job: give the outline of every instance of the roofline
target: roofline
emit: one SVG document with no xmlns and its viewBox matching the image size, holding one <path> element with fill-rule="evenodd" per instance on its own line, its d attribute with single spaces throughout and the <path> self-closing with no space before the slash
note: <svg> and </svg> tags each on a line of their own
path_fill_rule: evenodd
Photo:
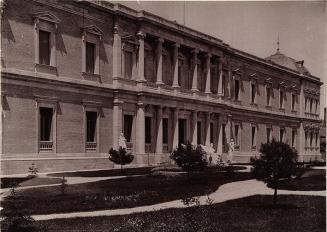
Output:
<svg viewBox="0 0 327 232">
<path fill-rule="evenodd" d="M 176 30 L 181 33 L 188 35 L 186 36 L 194 37 L 199 40 L 203 40 L 207 43 L 210 43 L 225 50 L 226 52 L 231 53 L 250 60 L 255 61 L 259 63 L 267 66 L 271 68 L 275 68 L 280 70 L 297 76 L 297 77 L 315 82 L 322 86 L 323 82 L 320 81 L 320 78 L 312 75 L 302 74 L 299 72 L 283 66 L 268 61 L 264 59 L 249 53 L 236 49 L 225 43 L 222 40 L 191 28 L 179 24 L 175 21 L 172 21 L 143 10 L 142 11 L 138 11 L 119 3 L 113 3 L 105 1 L 79 0 L 74 0 L 75 2 L 80 3 L 87 4 L 93 7 L 103 10 L 108 11 L 113 14 L 117 15 L 121 15 L 140 21 L 146 21 L 164 26 L 171 30 Z"/>
</svg>

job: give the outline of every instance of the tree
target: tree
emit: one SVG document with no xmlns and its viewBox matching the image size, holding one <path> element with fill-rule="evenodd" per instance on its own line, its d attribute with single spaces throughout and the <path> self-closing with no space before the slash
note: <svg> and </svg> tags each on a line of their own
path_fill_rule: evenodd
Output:
<svg viewBox="0 0 327 232">
<path fill-rule="evenodd" d="M 261 153 L 259 158 L 251 158 L 251 162 L 253 166 L 252 172 L 257 180 L 260 180 L 266 183 L 274 188 L 274 196 L 273 201 L 275 205 L 277 202 L 277 191 L 279 183 L 281 179 L 289 179 L 297 173 L 297 151 L 293 149 L 287 144 L 282 142 L 277 142 L 274 138 L 272 141 L 261 145 L 260 152 Z"/>
<path fill-rule="evenodd" d="M 179 144 L 177 148 L 171 153 L 170 158 L 176 162 L 176 164 L 184 170 L 187 171 L 187 172 L 189 176 L 189 172 L 197 170 L 203 170 L 203 168 L 207 166 L 207 163 L 205 153 L 201 147 L 202 146 L 193 146 L 191 143 L 187 142 L 186 145 Z"/>
<path fill-rule="evenodd" d="M 131 163 L 133 161 L 134 157 L 132 154 L 127 152 L 125 148 L 119 147 L 119 149 L 118 151 L 112 148 L 111 148 L 109 152 L 110 156 L 109 155 L 109 160 L 115 163 L 116 164 L 120 164 L 121 166 L 121 173 L 123 170 L 123 165 Z"/>
</svg>

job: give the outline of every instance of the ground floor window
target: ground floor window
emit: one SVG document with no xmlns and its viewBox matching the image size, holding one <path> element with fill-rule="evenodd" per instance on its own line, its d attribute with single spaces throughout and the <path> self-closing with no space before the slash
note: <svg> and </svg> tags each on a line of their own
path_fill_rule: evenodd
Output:
<svg viewBox="0 0 327 232">
<path fill-rule="evenodd" d="M 51 141 L 52 139 L 52 135 L 51 137 L 52 131 L 52 124 L 53 110 L 52 108 L 40 107 L 40 141 Z"/>
<path fill-rule="evenodd" d="M 185 144 L 186 142 L 186 119 L 179 119 L 179 143 L 181 144 Z"/>
<path fill-rule="evenodd" d="M 256 149 L 256 127 L 254 126 L 252 126 L 251 131 L 251 149 Z"/>
<path fill-rule="evenodd" d="M 239 125 L 235 125 L 234 128 L 234 139 L 235 145 L 239 145 Z"/>
<path fill-rule="evenodd" d="M 152 139 L 151 136 L 151 124 L 152 118 L 150 117 L 145 117 L 145 143 L 147 144 L 151 144 Z"/>
<path fill-rule="evenodd" d="M 210 143 L 214 143 L 214 123 L 210 123 Z"/>
<path fill-rule="evenodd" d="M 86 142 L 96 142 L 96 132 L 97 112 L 87 111 L 86 114 L 86 124 L 87 122 L 86 129 Z"/>
<path fill-rule="evenodd" d="M 163 144 L 168 144 L 168 118 L 163 118 L 163 122 L 162 120 L 163 126 L 163 138 L 162 136 L 163 142 L 162 140 Z"/>
<path fill-rule="evenodd" d="M 295 149 L 296 143 L 296 131 L 294 128 L 292 131 L 292 145 L 291 143 L 293 149 L 294 147 Z"/>
<path fill-rule="evenodd" d="M 132 134 L 133 120 L 133 115 L 124 115 L 124 116 L 123 126 L 124 136 L 126 140 L 126 142 L 131 142 L 132 138 Z"/>
<path fill-rule="evenodd" d="M 202 133 L 201 132 L 202 126 L 200 121 L 198 121 L 197 124 L 197 144 L 201 144 L 202 141 L 201 136 L 202 138 Z"/>
<path fill-rule="evenodd" d="M 269 143 L 271 139 L 271 129 L 272 128 L 268 127 L 266 129 L 266 142 Z"/>
</svg>

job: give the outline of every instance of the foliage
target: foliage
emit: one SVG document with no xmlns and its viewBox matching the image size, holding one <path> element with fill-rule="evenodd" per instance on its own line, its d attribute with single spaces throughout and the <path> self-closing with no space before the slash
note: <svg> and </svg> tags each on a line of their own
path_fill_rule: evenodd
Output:
<svg viewBox="0 0 327 232">
<path fill-rule="evenodd" d="M 274 188 L 274 204 L 277 200 L 277 193 L 278 185 L 281 179 L 290 179 L 292 176 L 297 174 L 297 151 L 292 149 L 287 143 L 279 142 L 274 139 L 272 141 L 261 145 L 260 152 L 261 153 L 260 158 L 251 158 L 251 162 L 253 166 L 252 172 L 256 179 L 260 180 L 266 183 Z"/>
<path fill-rule="evenodd" d="M 119 149 L 118 151 L 112 148 L 111 148 L 109 152 L 110 156 L 109 155 L 109 160 L 115 163 L 116 164 L 120 164 L 121 166 L 121 171 L 124 165 L 131 163 L 133 161 L 134 157 L 132 154 L 127 152 L 125 148 L 119 147 Z"/>
<path fill-rule="evenodd" d="M 32 176 L 37 176 L 38 170 L 38 169 L 33 162 L 31 166 L 30 166 L 28 171 L 31 175 Z"/>
<path fill-rule="evenodd" d="M 205 153 L 201 147 L 201 146 L 194 147 L 189 141 L 186 145 L 179 144 L 177 148 L 171 153 L 170 158 L 176 162 L 176 164 L 184 170 L 188 172 L 192 171 L 203 170 L 207 165 L 206 156 L 205 158 Z"/>
<path fill-rule="evenodd" d="M 17 187 L 13 186 L 11 189 L 10 194 L 6 199 L 6 204 L 4 208 L 1 213 L 1 216 L 3 219 L 2 225 L 4 230 L 9 232 L 13 232 L 22 231 L 31 232 L 38 231 L 38 230 L 34 225 L 34 220 L 30 215 L 27 209 L 24 208 L 22 202 L 23 201 L 20 196 L 18 196 L 15 189 Z"/>
</svg>

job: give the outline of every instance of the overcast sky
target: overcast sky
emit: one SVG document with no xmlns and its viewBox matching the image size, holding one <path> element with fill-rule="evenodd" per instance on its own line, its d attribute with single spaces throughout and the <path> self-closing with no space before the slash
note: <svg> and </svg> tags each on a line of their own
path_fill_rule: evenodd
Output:
<svg viewBox="0 0 327 232">
<path fill-rule="evenodd" d="M 239 2 L 207 1 L 181 1 L 177 2 L 163 1 L 119 1 L 123 4 L 134 9 L 148 11 L 171 20 L 175 20 L 179 23 L 223 40 L 226 43 L 233 47 L 255 55 L 259 57 L 264 58 L 276 52 L 278 34 L 280 42 L 280 52 L 297 60 L 304 60 L 304 64 L 312 74 L 318 77 L 325 83 L 327 79 L 327 18 L 326 14 L 327 10 L 327 3 L 322 1 L 299 1 L 279 2 L 275 1 L 267 2 L 251 2 L 247 1 Z M 326 84 L 321 88 L 323 96 L 322 97 L 321 107 L 325 106 L 326 100 L 325 90 Z"/>
</svg>

